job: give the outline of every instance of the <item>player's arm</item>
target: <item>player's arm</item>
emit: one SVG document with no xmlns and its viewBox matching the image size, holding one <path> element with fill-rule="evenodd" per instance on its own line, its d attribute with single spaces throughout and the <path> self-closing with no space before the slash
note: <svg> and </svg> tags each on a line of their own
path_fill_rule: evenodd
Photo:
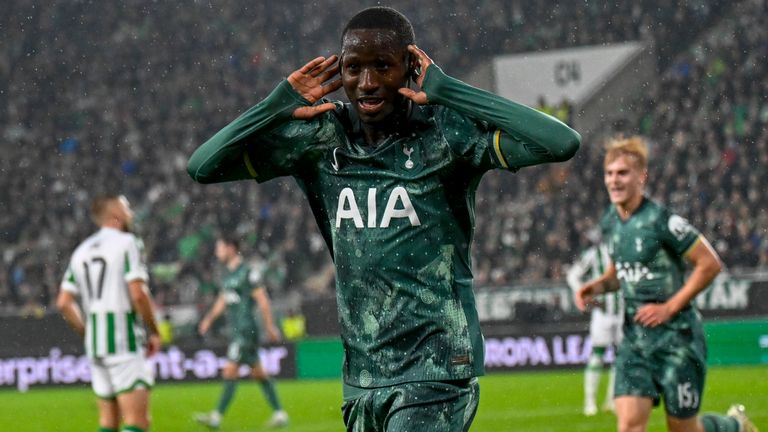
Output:
<svg viewBox="0 0 768 432">
<path fill-rule="evenodd" d="M 67 290 L 61 289 L 57 297 L 56 305 L 67 323 L 76 333 L 82 337 L 85 335 L 85 325 L 82 317 L 82 313 L 76 301 L 75 294 Z"/>
<path fill-rule="evenodd" d="M 219 294 L 213 305 L 200 322 L 198 326 L 198 330 L 201 335 L 206 334 L 209 330 L 212 324 L 223 314 L 226 309 L 226 303 L 223 294 Z"/>
<path fill-rule="evenodd" d="M 278 126 L 294 119 L 307 120 L 335 108 L 334 103 L 326 103 L 313 106 L 318 100 L 341 87 L 340 78 L 325 84 L 338 73 L 337 56 L 318 57 L 294 72 L 277 86 L 269 96 L 245 112 L 203 144 L 193 153 L 188 162 L 187 171 L 194 180 L 201 183 L 214 183 L 245 179 L 252 179 L 256 177 L 252 162 L 246 148 L 247 144 L 259 141 L 261 135 Z"/>
<path fill-rule="evenodd" d="M 571 264 L 566 273 L 566 282 L 573 292 L 576 293 L 581 286 L 583 279 L 592 265 L 592 255 L 588 249 L 586 252 L 581 255 L 578 259 Z"/>
<path fill-rule="evenodd" d="M 409 50 L 418 60 L 422 73 L 417 76 L 416 81 L 423 91 L 419 92 L 406 88 L 400 89 L 400 93 L 420 104 L 428 103 L 444 105 L 468 116 L 488 123 L 499 129 L 494 136 L 494 149 L 501 165 L 512 169 L 549 162 L 558 162 L 570 159 L 580 147 L 581 137 L 577 132 L 555 118 L 531 108 L 469 85 L 443 73 L 421 49 L 411 45 Z"/>
<path fill-rule="evenodd" d="M 722 269 L 722 263 L 719 257 L 707 240 L 703 235 L 699 235 L 697 240 L 684 256 L 693 266 L 692 272 L 680 290 L 665 302 L 660 304 L 646 304 L 638 310 L 634 318 L 635 321 L 645 326 L 654 327 L 666 322 L 684 308 L 702 291 L 712 282 Z"/>
<path fill-rule="evenodd" d="M 265 327 L 268 336 L 271 342 L 275 342 L 279 341 L 279 333 L 274 323 L 269 297 L 265 287 L 255 287 L 252 292 L 252 296 L 257 303 L 259 308 L 261 317 Z"/>
<path fill-rule="evenodd" d="M 612 262 L 603 274 L 598 278 L 588 282 L 581 287 L 575 294 L 575 302 L 578 309 L 582 311 L 586 311 L 587 307 L 595 302 L 595 297 L 608 292 L 618 291 L 620 287 L 615 266 Z"/>
<path fill-rule="evenodd" d="M 140 316 L 148 332 L 148 339 L 147 356 L 151 356 L 158 352 L 161 345 L 161 341 L 154 313 L 154 303 L 146 283 L 143 279 L 134 279 L 128 282 L 129 294 L 134 309 Z"/>
</svg>

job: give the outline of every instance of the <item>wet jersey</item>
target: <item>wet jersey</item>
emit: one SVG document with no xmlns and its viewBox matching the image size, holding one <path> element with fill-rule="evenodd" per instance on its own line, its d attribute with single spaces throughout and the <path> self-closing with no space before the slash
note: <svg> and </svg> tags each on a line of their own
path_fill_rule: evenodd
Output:
<svg viewBox="0 0 768 432">
<path fill-rule="evenodd" d="M 61 289 L 73 293 L 79 298 L 83 308 L 85 325 L 85 347 L 87 355 L 92 358 L 112 356 L 143 354 L 144 330 L 133 309 L 128 284 L 134 280 L 148 281 L 148 274 L 143 258 L 143 243 L 132 234 L 109 228 L 103 228 L 79 244 L 73 253 L 61 284 Z"/>
<path fill-rule="evenodd" d="M 377 387 L 412 381 L 465 379 L 483 373 L 483 342 L 473 296 L 470 250 L 474 225 L 474 193 L 483 173 L 496 167 L 512 170 L 528 165 L 570 158 L 578 145 L 578 134 L 550 117 L 447 77 L 435 66 L 428 67 L 423 87 L 435 105 L 413 106 L 402 129 L 374 147 L 366 146 L 354 108 L 337 102 L 337 109 L 309 121 L 291 121 L 293 109 L 308 104 L 284 80 L 270 96 L 227 126 L 194 153 L 187 170 L 198 181 L 211 183 L 250 177 L 262 182 L 278 176 L 293 176 L 305 194 L 334 260 L 341 336 L 345 352 L 344 383 L 357 387 Z"/>
<path fill-rule="evenodd" d="M 258 272 L 254 271 L 245 263 L 241 263 L 236 269 L 230 270 L 225 267 L 220 284 L 220 294 L 224 299 L 226 306 L 226 317 L 233 339 L 242 338 L 249 340 L 259 335 L 259 327 L 255 318 L 253 309 L 255 301 L 252 295 L 254 289 L 261 282 Z"/>
<path fill-rule="evenodd" d="M 692 247 L 700 236 L 699 232 L 684 219 L 649 199 L 645 198 L 639 208 L 625 221 L 621 220 L 614 206 L 610 206 L 603 218 L 601 224 L 603 236 L 616 269 L 625 302 L 625 338 L 639 337 L 646 334 L 650 335 L 669 330 L 689 329 L 695 326 L 700 326 L 700 315 L 691 303 L 656 330 L 634 324 L 633 318 L 639 307 L 648 303 L 663 303 L 673 296 L 684 285 L 685 269 L 684 254 Z M 628 327 L 633 329 L 628 334 Z"/>
</svg>

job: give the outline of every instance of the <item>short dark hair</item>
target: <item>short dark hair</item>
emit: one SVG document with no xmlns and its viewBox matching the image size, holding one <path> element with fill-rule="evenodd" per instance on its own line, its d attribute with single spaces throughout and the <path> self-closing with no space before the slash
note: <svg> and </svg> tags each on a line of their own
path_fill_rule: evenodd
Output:
<svg viewBox="0 0 768 432">
<path fill-rule="evenodd" d="M 229 246 L 234 248 L 236 251 L 240 252 L 240 241 L 237 237 L 229 235 L 219 235 L 218 240 Z"/>
<path fill-rule="evenodd" d="M 412 24 L 403 14 L 392 8 L 378 6 L 364 9 L 351 18 L 345 27 L 342 33 L 341 38 L 342 45 L 346 35 L 350 30 L 369 29 L 391 30 L 395 33 L 396 41 L 404 48 L 411 44 L 416 44 L 415 35 Z"/>
</svg>

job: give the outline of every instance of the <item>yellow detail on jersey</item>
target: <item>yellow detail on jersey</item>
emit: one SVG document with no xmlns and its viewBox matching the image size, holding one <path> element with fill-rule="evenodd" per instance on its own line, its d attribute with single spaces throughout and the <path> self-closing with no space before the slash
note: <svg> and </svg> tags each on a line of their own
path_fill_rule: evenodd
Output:
<svg viewBox="0 0 768 432">
<path fill-rule="evenodd" d="M 258 177 L 258 175 L 253 166 L 250 160 L 249 155 L 247 151 L 243 151 L 244 162 L 250 175 L 254 178 Z"/>
<path fill-rule="evenodd" d="M 683 257 L 688 258 L 696 245 L 702 242 L 702 236 L 700 235 L 686 250 L 682 255 Z"/>
<path fill-rule="evenodd" d="M 498 128 L 494 134 L 494 149 L 499 160 L 504 168 L 510 168 L 506 160 L 501 151 L 500 144 L 501 132 Z"/>
</svg>

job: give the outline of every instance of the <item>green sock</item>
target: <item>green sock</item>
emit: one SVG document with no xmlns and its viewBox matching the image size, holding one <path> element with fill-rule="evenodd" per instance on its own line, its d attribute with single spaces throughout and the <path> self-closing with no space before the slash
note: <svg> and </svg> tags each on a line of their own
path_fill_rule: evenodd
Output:
<svg viewBox="0 0 768 432">
<path fill-rule="evenodd" d="M 282 409 L 279 401 L 277 395 L 275 387 L 273 381 L 270 379 L 266 379 L 260 382 L 262 390 L 269 404 L 273 410 L 277 411 Z"/>
<path fill-rule="evenodd" d="M 145 430 L 140 428 L 136 426 L 132 426 L 126 425 L 122 428 L 121 432 L 145 432 Z"/>
<path fill-rule="evenodd" d="M 117 429 L 108 428 L 104 427 L 99 427 L 98 432 L 117 432 Z"/>
<path fill-rule="evenodd" d="M 220 397 L 217 409 L 218 412 L 223 415 L 225 412 L 234 396 L 237 385 L 237 380 L 224 380 L 224 389 Z"/>
<path fill-rule="evenodd" d="M 700 416 L 700 420 L 704 428 L 705 432 L 739 432 L 739 423 L 735 418 L 716 414 L 705 414 Z"/>
</svg>

